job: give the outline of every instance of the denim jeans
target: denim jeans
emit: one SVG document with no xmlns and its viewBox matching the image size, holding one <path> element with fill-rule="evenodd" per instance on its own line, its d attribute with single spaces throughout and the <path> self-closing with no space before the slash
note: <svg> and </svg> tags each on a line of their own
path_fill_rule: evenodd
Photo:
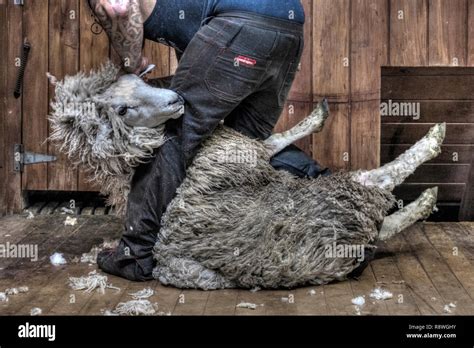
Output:
<svg viewBox="0 0 474 348">
<path fill-rule="evenodd" d="M 185 177 L 185 173 L 204 140 L 210 136 L 220 122 L 252 138 L 265 139 L 270 135 L 281 113 L 300 61 L 303 48 L 303 28 L 301 24 L 244 13 L 230 13 L 208 19 L 190 43 L 180 59 L 177 71 L 169 87 L 185 99 L 185 114 L 178 120 L 168 121 L 165 127 L 168 141 L 155 151 L 155 157 L 149 162 L 138 167 L 132 181 L 123 236 L 115 257 L 117 266 L 126 268 L 121 275 L 134 280 L 150 279 L 153 266 L 152 250 L 160 227 L 162 216 Z M 274 157 L 275 167 L 286 169 L 300 176 L 318 176 L 322 171 L 318 164 L 294 146 Z"/>
</svg>

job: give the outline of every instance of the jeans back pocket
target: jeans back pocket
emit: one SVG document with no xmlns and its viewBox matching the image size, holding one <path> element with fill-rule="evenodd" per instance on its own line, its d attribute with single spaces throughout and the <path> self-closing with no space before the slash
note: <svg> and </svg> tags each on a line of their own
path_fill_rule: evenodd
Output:
<svg viewBox="0 0 474 348">
<path fill-rule="evenodd" d="M 241 101 L 254 92 L 262 82 L 266 76 L 266 72 L 270 63 L 269 59 L 260 58 L 246 54 L 242 54 L 230 48 L 222 48 L 207 71 L 205 78 L 206 85 L 210 93 L 219 98 L 227 101 L 236 103 Z"/>
<path fill-rule="evenodd" d="M 277 47 L 279 35 L 277 31 L 260 28 L 248 24 L 244 24 L 238 34 L 234 38 L 230 44 L 230 48 L 242 53 L 264 58 L 270 58 Z"/>
</svg>

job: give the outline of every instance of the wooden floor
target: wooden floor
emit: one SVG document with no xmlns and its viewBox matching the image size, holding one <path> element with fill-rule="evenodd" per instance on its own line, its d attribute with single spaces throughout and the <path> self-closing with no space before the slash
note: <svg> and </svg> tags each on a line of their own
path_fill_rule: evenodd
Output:
<svg viewBox="0 0 474 348">
<path fill-rule="evenodd" d="M 0 244 L 38 244 L 39 258 L 37 262 L 19 258 L 0 258 L 0 292 L 12 287 L 29 286 L 29 292 L 9 297 L 9 302 L 0 302 L 0 315 L 28 315 L 33 307 L 40 307 L 45 315 L 101 315 L 101 310 L 113 310 L 118 303 L 131 300 L 130 294 L 149 286 L 155 290 L 155 294 L 148 300 L 159 305 L 158 311 L 179 315 L 357 315 L 357 311 L 351 300 L 358 296 L 365 296 L 366 302 L 360 309 L 360 315 L 424 315 L 432 314 L 461 315 L 474 315 L 474 223 L 419 223 L 386 244 L 380 245 L 376 258 L 365 271 L 359 280 L 353 280 L 316 287 L 308 287 L 289 290 L 251 292 L 246 290 L 198 291 L 182 290 L 161 286 L 158 282 L 134 283 L 110 275 L 108 281 L 122 290 L 107 289 L 105 295 L 72 290 L 67 286 L 68 277 L 85 275 L 97 266 L 70 262 L 74 257 L 79 256 L 104 240 L 118 238 L 121 231 L 121 222 L 111 216 L 79 216 L 75 226 L 64 226 L 65 215 L 48 215 L 26 219 L 24 215 L 0 218 Z M 393 293 L 393 299 L 375 301 L 368 296 L 374 288 L 380 286 Z M 62 252 L 69 263 L 63 266 L 52 266 L 48 257 L 55 252 Z M 260 305 L 254 310 L 235 307 L 243 301 Z M 446 313 L 444 308 L 451 303 L 456 307 L 449 307 L 452 313 Z"/>
</svg>

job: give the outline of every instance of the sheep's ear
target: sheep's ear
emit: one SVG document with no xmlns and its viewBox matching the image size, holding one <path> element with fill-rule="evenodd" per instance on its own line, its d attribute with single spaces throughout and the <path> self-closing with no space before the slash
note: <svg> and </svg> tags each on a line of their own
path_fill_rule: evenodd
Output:
<svg viewBox="0 0 474 348">
<path fill-rule="evenodd" d="M 57 78 L 48 72 L 47 71 L 46 75 L 50 83 L 54 86 L 56 85 L 58 81 Z"/>
</svg>

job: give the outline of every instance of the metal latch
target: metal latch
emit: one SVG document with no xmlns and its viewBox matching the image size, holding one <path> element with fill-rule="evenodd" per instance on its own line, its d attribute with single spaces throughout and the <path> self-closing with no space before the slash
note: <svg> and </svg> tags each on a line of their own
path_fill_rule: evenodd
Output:
<svg viewBox="0 0 474 348">
<path fill-rule="evenodd" d="M 23 144 L 14 144 L 14 172 L 23 172 L 24 165 L 34 164 L 41 163 L 52 162 L 57 160 L 57 157 L 55 156 L 40 154 L 29 152 L 24 152 Z"/>
<path fill-rule="evenodd" d="M 14 5 L 18 5 L 23 6 L 24 4 L 24 0 L 14 0 Z"/>
</svg>

